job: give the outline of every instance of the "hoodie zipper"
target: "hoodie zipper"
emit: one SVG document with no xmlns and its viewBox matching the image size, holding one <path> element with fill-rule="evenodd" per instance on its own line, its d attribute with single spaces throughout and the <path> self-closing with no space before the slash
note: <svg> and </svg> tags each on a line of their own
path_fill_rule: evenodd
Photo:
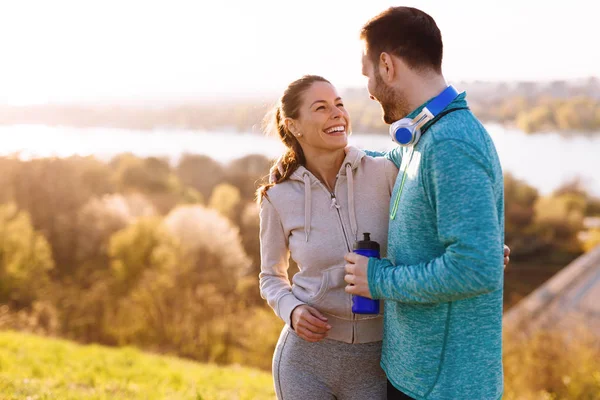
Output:
<svg viewBox="0 0 600 400">
<path fill-rule="evenodd" d="M 344 227 L 343 222 L 341 215 L 340 209 L 338 207 L 337 199 L 334 193 L 330 193 L 330 194 L 335 206 L 343 233 L 346 246 L 349 252 L 351 251 L 349 244 L 348 237 Z"/>
<path fill-rule="evenodd" d="M 338 173 L 334 187 L 334 192 L 330 194 L 334 200 L 336 205 L 336 209 L 342 229 L 348 252 L 352 252 L 350 244 L 348 240 L 348 236 L 345 230 L 340 210 L 337 206 L 337 199 L 335 195 L 335 191 L 337 190 L 337 186 L 339 178 L 339 173 Z M 352 323 L 351 343 L 355 343 L 355 325 L 356 315 L 352 311 L 352 295 L 348 294 L 350 297 L 350 307 L 352 316 L 352 320 L 353 324 Z M 347 189 L 350 190 L 350 188 Z"/>
<path fill-rule="evenodd" d="M 325 190 L 330 194 L 331 198 L 335 203 L 336 207 L 335 207 L 342 230 L 344 237 L 344 241 L 345 241 L 348 252 L 352 251 L 349 243 L 348 236 L 344 227 L 343 221 L 340 210 L 337 206 L 338 206 L 337 199 L 335 192 L 337 191 L 337 187 L 339 179 L 339 173 L 336 177 L 336 181 L 334 187 L 334 192 L 330 192 L 328 188 L 321 182 L 317 179 L 318 184 Z M 353 323 L 352 326 L 352 330 L 351 343 L 354 343 L 355 339 L 355 326 L 356 316 L 352 311 L 352 319 Z M 353 295 L 347 294 L 351 297 Z M 349 302 L 352 304 L 352 301 Z"/>
</svg>

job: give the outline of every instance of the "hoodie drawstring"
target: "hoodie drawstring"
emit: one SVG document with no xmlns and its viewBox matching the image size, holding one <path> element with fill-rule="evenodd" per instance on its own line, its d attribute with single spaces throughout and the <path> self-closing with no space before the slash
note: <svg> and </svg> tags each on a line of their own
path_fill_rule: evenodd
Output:
<svg viewBox="0 0 600 400">
<path fill-rule="evenodd" d="M 354 192 L 353 173 L 351 163 L 346 163 L 345 168 L 348 185 L 348 211 L 351 229 L 354 240 L 357 240 L 357 236 L 358 230 L 356 214 L 354 198 Z M 305 192 L 305 221 L 304 219 L 305 239 L 308 243 L 311 227 L 311 216 L 312 212 L 311 207 L 312 197 L 310 176 L 308 172 L 304 172 L 302 176 Z M 336 202 L 335 196 L 332 199 L 331 207 L 335 207 L 339 209 L 340 207 Z"/>
<path fill-rule="evenodd" d="M 357 223 L 355 209 L 354 198 L 353 177 L 353 173 L 352 168 L 350 163 L 347 163 L 345 167 L 348 184 L 348 199 L 349 211 L 350 223 L 353 236 L 355 241 L 357 239 Z"/>
<path fill-rule="evenodd" d="M 311 183 L 309 174 L 305 172 L 303 175 L 304 186 L 305 192 L 305 232 L 306 242 L 308 242 L 310 232 L 311 216 Z"/>
</svg>

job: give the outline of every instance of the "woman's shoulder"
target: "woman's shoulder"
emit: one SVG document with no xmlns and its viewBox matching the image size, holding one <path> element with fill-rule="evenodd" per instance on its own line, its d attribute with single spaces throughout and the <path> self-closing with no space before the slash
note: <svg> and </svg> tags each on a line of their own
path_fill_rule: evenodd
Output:
<svg viewBox="0 0 600 400">
<path fill-rule="evenodd" d="M 393 162 L 385 156 L 380 156 L 374 157 L 366 154 L 361 161 L 361 168 L 362 172 L 361 174 L 367 182 L 368 181 L 373 187 L 378 187 L 388 197 L 395 183 L 398 173 L 398 169 L 395 163 Z"/>
<path fill-rule="evenodd" d="M 292 197 L 296 197 L 298 182 L 288 179 L 280 183 L 276 183 L 265 190 L 261 201 L 268 201 L 274 205 L 287 201 Z"/>
<path fill-rule="evenodd" d="M 382 170 L 397 171 L 398 169 L 394 163 L 394 162 L 389 159 L 384 155 L 375 157 L 367 154 L 365 154 L 361 161 L 361 167 L 365 169 L 372 170 Z"/>
</svg>

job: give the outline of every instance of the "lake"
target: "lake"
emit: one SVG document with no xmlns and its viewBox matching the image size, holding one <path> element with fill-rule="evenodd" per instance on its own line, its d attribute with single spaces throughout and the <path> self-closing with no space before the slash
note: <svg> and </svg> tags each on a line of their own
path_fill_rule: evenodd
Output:
<svg viewBox="0 0 600 400">
<path fill-rule="evenodd" d="M 185 153 L 208 155 L 224 163 L 249 154 L 261 154 L 274 158 L 283 151 L 283 146 L 277 139 L 252 133 L 216 132 L 202 132 L 166 129 L 156 129 L 152 131 L 141 131 L 105 128 L 87 128 L 53 127 L 37 125 L 0 126 L 1 155 L 18 154 L 21 159 L 52 156 L 67 157 L 73 155 L 93 155 L 105 161 L 122 152 L 130 152 L 139 156 L 155 156 L 166 157 L 174 164 Z M 547 194 L 568 180 L 579 177 L 586 188 L 596 196 L 600 196 L 600 134 L 593 137 L 576 136 L 567 138 L 555 133 L 528 135 L 516 129 L 508 129 L 496 124 L 487 124 L 486 127 L 494 141 L 504 170 L 534 186 L 543 194 Z M 389 150 L 395 146 L 386 135 L 368 135 L 356 133 L 350 137 L 350 144 L 372 150 Z"/>
</svg>

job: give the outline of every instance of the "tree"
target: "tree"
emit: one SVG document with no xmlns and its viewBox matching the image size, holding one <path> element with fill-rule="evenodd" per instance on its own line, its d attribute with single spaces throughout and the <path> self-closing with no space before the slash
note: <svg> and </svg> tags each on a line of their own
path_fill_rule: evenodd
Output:
<svg viewBox="0 0 600 400">
<path fill-rule="evenodd" d="M 221 293 L 232 293 L 235 289 L 239 280 L 247 273 L 250 263 L 243 248 L 238 228 L 216 211 L 200 206 L 180 206 L 171 212 L 165 219 L 165 225 L 170 233 L 180 244 L 183 258 L 186 260 L 185 267 L 193 269 L 198 276 L 199 282 L 216 284 Z M 178 268 L 185 268 L 181 264 Z"/>
<path fill-rule="evenodd" d="M 515 259 L 528 256 L 536 253 L 538 244 L 533 235 L 533 222 L 535 214 L 534 206 L 538 196 L 537 190 L 522 181 L 517 179 L 511 174 L 505 174 L 504 180 L 505 210 L 505 241 L 511 248 L 511 256 Z"/>
<path fill-rule="evenodd" d="M 247 271 L 249 262 L 241 244 L 238 231 L 228 220 L 214 210 L 198 206 L 180 206 L 170 212 L 161 226 L 174 240 L 162 260 L 162 268 L 148 267 L 140 273 L 129 291 L 119 302 L 113 313 L 114 328 L 110 328 L 119 343 L 139 343 L 156 347 L 200 360 L 224 363 L 232 362 L 239 340 L 234 336 L 235 326 L 239 324 L 245 309 L 244 299 L 238 295 L 238 288 Z M 148 257 L 150 247 L 142 243 L 156 243 L 156 240 L 128 240 L 129 246 L 140 245 Z M 140 260 L 140 256 L 128 256 L 120 259 Z M 129 262 L 125 264 L 150 264 L 147 262 Z M 136 271 L 141 268 L 127 268 Z"/>
<path fill-rule="evenodd" d="M 109 254 L 111 258 L 111 268 L 115 278 L 120 282 L 123 291 L 127 291 L 136 284 L 146 269 L 164 269 L 174 266 L 176 259 L 174 255 L 177 245 L 173 238 L 163 226 L 160 217 L 145 217 L 117 232 L 111 237 L 109 245 Z"/>
<path fill-rule="evenodd" d="M 122 155 L 116 162 L 116 181 L 120 190 L 125 192 L 135 190 L 145 193 L 167 192 L 173 189 L 173 183 L 170 176 L 170 167 L 166 161 L 153 157 L 143 159 L 130 155 Z"/>
<path fill-rule="evenodd" d="M 41 233 L 34 231 L 29 215 L 25 212 L 19 211 L 14 204 L 0 205 L 0 302 L 12 304 L 16 309 L 31 306 L 34 301 L 42 296 L 44 290 L 49 282 L 48 272 L 54 267 L 50 245 Z"/>
<path fill-rule="evenodd" d="M 240 220 L 240 233 L 243 246 L 251 261 L 251 265 L 247 275 L 247 286 L 243 289 L 245 293 L 244 297 L 252 304 L 257 306 L 266 304 L 260 295 L 258 278 L 261 269 L 260 246 L 260 230 L 259 209 L 256 202 L 248 202 L 244 208 Z"/>
<path fill-rule="evenodd" d="M 271 163 L 269 159 L 261 155 L 249 155 L 233 161 L 228 165 L 226 181 L 239 189 L 242 200 L 253 201 L 257 188 L 266 181 Z"/>
<path fill-rule="evenodd" d="M 194 155 L 186 154 L 181 159 L 176 169 L 176 174 L 184 185 L 192 187 L 196 190 L 206 199 L 209 197 L 214 187 L 220 182 L 222 182 L 225 176 L 225 172 L 221 164 L 207 156 L 201 155 Z"/>
<path fill-rule="evenodd" d="M 234 220 L 240 212 L 238 208 L 241 199 L 239 190 L 237 187 L 224 183 L 215 187 L 209 201 L 209 207 L 217 211 L 230 220 Z"/>
<path fill-rule="evenodd" d="M 129 154 L 124 154 L 112 161 L 116 170 L 115 174 L 118 187 L 123 192 L 127 193 L 136 192 L 143 193 L 153 204 L 159 213 L 163 215 L 167 213 L 177 204 L 181 202 L 197 202 L 201 201 L 200 195 L 198 195 L 194 192 L 186 189 L 181 183 L 178 177 L 172 170 L 167 160 L 155 157 L 150 157 L 141 159 Z"/>
<path fill-rule="evenodd" d="M 551 130 L 554 126 L 553 115 L 549 105 L 537 105 L 530 110 L 519 113 L 517 120 L 517 124 L 519 128 L 528 133 L 538 132 L 544 130 Z"/>
<path fill-rule="evenodd" d="M 59 279 L 71 276 L 76 269 L 76 257 L 77 249 L 80 243 L 77 218 L 77 210 L 91 198 L 93 194 L 92 189 L 83 181 L 82 172 L 84 168 L 77 168 L 78 162 L 74 159 L 67 159 L 49 158 L 20 163 L 12 175 L 10 184 L 17 207 L 27 212 L 30 216 L 34 228 L 42 233 L 47 239 L 51 246 L 55 267 L 51 272 L 53 276 Z"/>
<path fill-rule="evenodd" d="M 582 253 L 582 249 L 581 244 L 578 238 L 578 234 L 583 228 L 583 220 L 586 203 L 585 199 L 577 195 L 571 194 L 564 194 L 556 196 L 547 196 L 538 198 L 534 207 L 535 211 L 535 235 L 540 238 L 543 244 L 542 250 L 547 253 L 554 263 L 567 263 Z"/>
<path fill-rule="evenodd" d="M 97 279 L 109 269 L 110 261 L 108 250 L 110 238 L 114 234 L 140 218 L 153 216 L 157 214 L 155 208 L 142 194 L 134 193 L 127 195 L 116 194 L 112 195 L 106 195 L 101 198 L 92 198 L 78 211 L 78 229 L 80 237 L 80 245 L 77 250 L 77 280 L 84 287 Z"/>
</svg>

